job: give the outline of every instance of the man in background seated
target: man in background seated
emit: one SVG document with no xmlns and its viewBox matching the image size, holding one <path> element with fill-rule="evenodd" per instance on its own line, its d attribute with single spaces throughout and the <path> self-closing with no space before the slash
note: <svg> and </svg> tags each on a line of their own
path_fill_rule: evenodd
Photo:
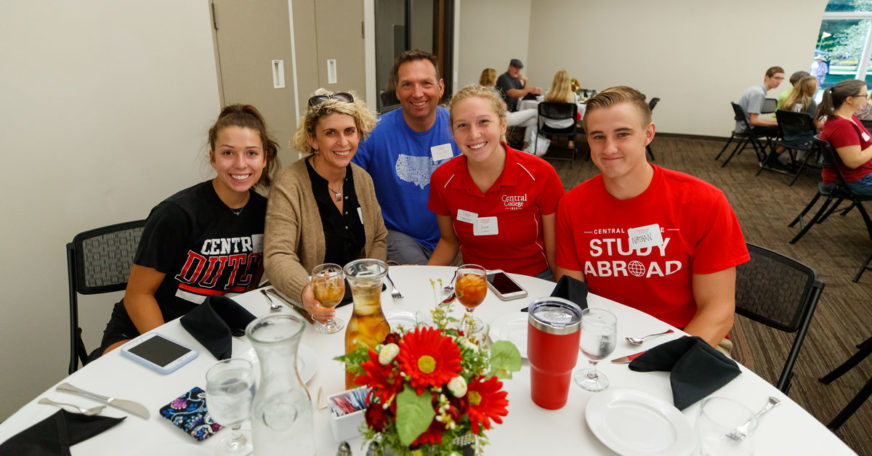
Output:
<svg viewBox="0 0 872 456">
<path fill-rule="evenodd" d="M 773 66 L 766 71 L 762 85 L 755 85 L 748 88 L 738 102 L 745 112 L 748 118 L 748 122 L 754 130 L 756 136 L 773 138 L 778 136 L 779 132 L 776 119 L 765 119 L 760 117 L 762 105 L 768 91 L 777 88 L 784 79 L 784 69 L 778 66 Z M 760 165 L 771 169 L 789 171 L 786 165 L 779 161 L 778 157 L 785 149 L 779 149 L 777 154 L 773 154 L 767 163 L 761 163 Z M 740 121 L 736 121 L 735 132 L 744 133 L 746 129 L 744 124 Z"/>
<path fill-rule="evenodd" d="M 507 71 L 500 76 L 497 81 L 496 87 L 500 92 L 510 112 L 516 111 L 518 106 L 518 100 L 530 95 L 537 95 L 541 94 L 541 88 L 537 87 L 528 87 L 528 78 L 520 72 L 524 65 L 519 59 L 511 59 Z"/>
<path fill-rule="evenodd" d="M 792 91 L 797 82 L 804 77 L 810 76 L 809 72 L 801 70 L 795 72 L 790 76 L 789 80 L 791 87 L 781 93 L 778 98 L 777 101 L 776 109 L 782 109 L 783 102 L 785 101 Z"/>
<path fill-rule="evenodd" d="M 421 50 L 408 50 L 396 58 L 393 69 L 393 78 L 396 82 L 396 94 L 402 107 L 381 115 L 375 128 L 367 139 L 361 143 L 352 161 L 366 170 L 371 175 L 387 230 L 387 260 L 399 264 L 426 264 L 440 237 L 436 216 L 427 209 L 431 173 L 441 164 L 459 154 L 452 135 L 447 108 L 437 106 L 444 91 L 444 84 L 438 72 L 438 63 L 435 55 Z"/>
<path fill-rule="evenodd" d="M 728 354 L 731 344 L 725 338 L 733 324 L 735 309 L 735 266 L 750 259 L 738 221 L 725 196 L 719 189 L 695 177 L 649 164 L 646 159 L 646 146 L 654 139 L 655 127 L 644 95 L 628 86 L 607 88 L 589 100 L 583 120 L 593 161 L 602 174 L 580 184 L 566 194 L 558 205 L 556 235 L 556 271 L 558 280 L 564 274 L 586 282 L 591 292 L 638 309 L 704 340 Z"/>
</svg>

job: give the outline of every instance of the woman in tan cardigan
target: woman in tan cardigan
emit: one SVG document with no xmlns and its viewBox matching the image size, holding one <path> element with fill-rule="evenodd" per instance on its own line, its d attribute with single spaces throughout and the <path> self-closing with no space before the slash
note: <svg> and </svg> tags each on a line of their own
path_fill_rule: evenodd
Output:
<svg viewBox="0 0 872 456">
<path fill-rule="evenodd" d="M 266 274 L 273 285 L 285 295 L 301 303 L 316 320 L 324 322 L 333 317 L 334 309 L 322 307 L 314 297 L 308 282 L 308 276 L 314 267 L 323 263 L 344 264 L 358 258 L 386 259 L 386 230 L 370 176 L 360 167 L 350 162 L 360 142 L 371 132 L 376 120 L 371 111 L 351 93 L 343 92 L 333 93 L 319 88 L 308 102 L 307 112 L 293 138 L 293 144 L 297 151 L 310 155 L 280 172 L 270 190 L 266 216 L 264 248 Z"/>
</svg>

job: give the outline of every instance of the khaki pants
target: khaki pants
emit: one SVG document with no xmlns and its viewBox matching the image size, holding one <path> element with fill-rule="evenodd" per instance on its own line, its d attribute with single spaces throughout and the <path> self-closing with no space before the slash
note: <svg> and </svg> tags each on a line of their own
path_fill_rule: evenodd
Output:
<svg viewBox="0 0 872 456">
<path fill-rule="evenodd" d="M 728 358 L 732 358 L 731 353 L 733 348 L 733 344 L 731 340 L 725 338 L 714 348 L 727 356 Z"/>
</svg>

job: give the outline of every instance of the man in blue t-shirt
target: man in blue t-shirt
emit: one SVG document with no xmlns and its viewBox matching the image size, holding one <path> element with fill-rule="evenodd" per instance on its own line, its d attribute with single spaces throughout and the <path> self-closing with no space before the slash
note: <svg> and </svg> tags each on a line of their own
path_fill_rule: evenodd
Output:
<svg viewBox="0 0 872 456">
<path fill-rule="evenodd" d="M 440 237 L 436 216 L 427 209 L 430 176 L 439 165 L 459 154 L 451 132 L 448 110 L 437 105 L 444 92 L 444 84 L 439 75 L 437 58 L 432 54 L 421 50 L 408 50 L 397 57 L 393 69 L 393 78 L 401 108 L 381 115 L 377 126 L 366 140 L 360 144 L 352 161 L 362 167 L 371 175 L 388 232 L 387 240 L 388 260 L 401 264 L 426 264 Z"/>
</svg>

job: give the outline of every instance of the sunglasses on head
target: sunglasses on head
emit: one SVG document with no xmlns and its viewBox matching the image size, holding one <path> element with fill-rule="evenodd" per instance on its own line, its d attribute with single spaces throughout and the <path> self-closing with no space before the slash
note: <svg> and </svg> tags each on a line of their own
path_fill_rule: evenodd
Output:
<svg viewBox="0 0 872 456">
<path fill-rule="evenodd" d="M 331 95 L 316 95 L 309 98 L 308 103 L 308 107 L 313 107 L 317 106 L 326 101 L 330 99 L 335 99 L 343 102 L 352 103 L 354 102 L 354 98 L 350 93 L 346 92 L 338 92 Z"/>
</svg>

